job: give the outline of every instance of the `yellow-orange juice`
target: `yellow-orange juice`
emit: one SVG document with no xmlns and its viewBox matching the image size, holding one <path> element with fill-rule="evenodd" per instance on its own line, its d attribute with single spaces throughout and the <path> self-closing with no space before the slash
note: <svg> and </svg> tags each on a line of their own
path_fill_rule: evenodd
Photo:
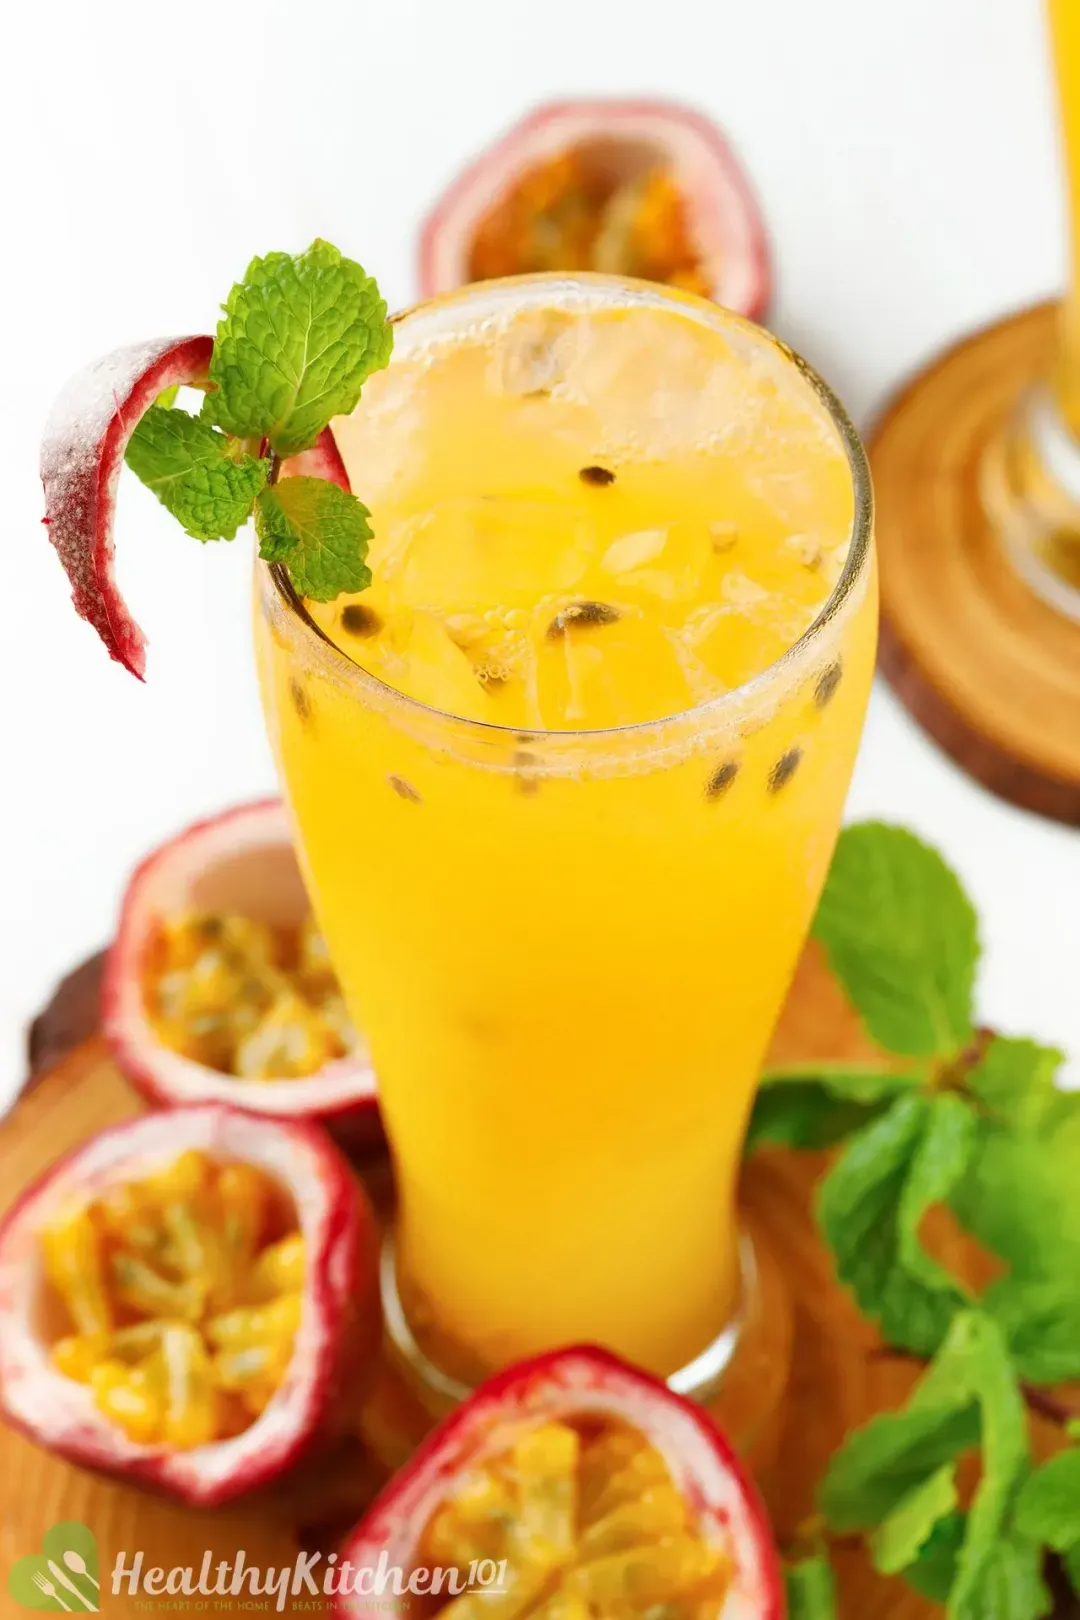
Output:
<svg viewBox="0 0 1080 1620">
<path fill-rule="evenodd" d="M 1061 125 L 1067 181 L 1066 204 L 1070 235 L 1070 281 L 1063 305 L 1062 343 L 1058 361 L 1058 393 L 1063 413 L 1074 435 L 1080 439 L 1080 7 L 1075 0 L 1048 0 L 1053 50 L 1058 83 Z"/>
<path fill-rule="evenodd" d="M 665 1375 L 694 1357 L 729 1318 L 739 1289 L 733 1184 L 757 1071 L 825 876 L 860 732 L 874 658 L 876 611 L 867 474 L 855 437 L 823 387 L 768 335 L 703 301 L 638 284 L 538 277 L 465 289 L 398 322 L 394 358 L 335 432 L 355 490 L 372 509 L 371 590 L 324 606 L 298 604 L 278 577 L 259 567 L 257 624 L 265 704 L 317 912 L 354 1015 L 370 1037 L 401 1195 L 396 1249 L 403 1294 L 418 1330 L 482 1368 L 567 1340 L 596 1340 Z"/>
</svg>

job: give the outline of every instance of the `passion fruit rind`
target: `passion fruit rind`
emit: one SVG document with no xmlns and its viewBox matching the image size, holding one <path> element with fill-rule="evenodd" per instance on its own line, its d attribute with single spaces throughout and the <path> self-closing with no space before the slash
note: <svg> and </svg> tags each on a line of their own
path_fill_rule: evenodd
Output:
<svg viewBox="0 0 1080 1620">
<path fill-rule="evenodd" d="M 298 924 L 309 906 L 296 861 L 288 818 L 281 800 L 269 799 L 243 805 L 192 825 L 146 858 L 133 874 L 123 899 L 117 936 L 107 955 L 102 991 L 102 1028 L 118 1067 L 144 1097 L 158 1108 L 212 1102 L 278 1119 L 306 1119 L 323 1123 L 344 1139 L 369 1140 L 380 1132 L 373 1070 L 364 1045 L 304 1078 L 240 1079 L 181 1054 L 162 1041 L 147 999 L 146 967 L 164 923 L 195 909 L 240 911 L 256 905 L 269 920 Z"/>
<path fill-rule="evenodd" d="M 78 613 L 95 628 L 112 657 L 140 679 L 145 676 L 146 639 L 127 606 L 115 578 L 113 533 L 117 492 L 126 447 L 138 423 L 163 392 L 175 386 L 206 386 L 215 341 L 208 334 L 175 338 L 162 338 L 120 347 L 75 374 L 62 389 L 51 410 L 41 443 L 40 472 L 46 500 L 45 524 L 72 587 L 72 599 Z M 310 450 L 282 464 L 282 476 L 308 475 L 329 479 L 349 492 L 349 482 L 331 430 L 327 427 Z"/>
<path fill-rule="evenodd" d="M 78 613 L 96 629 L 112 657 L 142 680 L 145 672 L 145 638 L 129 611 L 115 581 L 113 529 L 117 488 L 127 444 L 140 419 L 164 390 L 176 385 L 202 384 L 207 378 L 214 342 L 210 336 L 156 339 L 119 348 L 73 376 L 55 401 L 42 438 L 40 471 L 46 498 L 45 524 L 72 586 L 72 598 Z"/>
<path fill-rule="evenodd" d="M 374 1214 L 350 1167 L 324 1131 L 302 1122 L 279 1122 L 211 1104 L 152 1114 L 105 1130 L 62 1159 L 25 1192 L 0 1225 L 0 1411 L 33 1441 L 73 1462 L 155 1488 L 194 1506 L 215 1506 L 270 1482 L 331 1433 L 343 1417 L 342 1392 L 361 1387 L 378 1345 L 377 1234 Z M 60 1373 L 52 1360 L 56 1301 L 45 1275 L 41 1235 L 63 1212 L 165 1170 L 191 1148 L 218 1162 L 251 1165 L 277 1184 L 294 1208 L 306 1255 L 298 1323 L 288 1366 L 265 1408 L 240 1434 L 187 1449 L 137 1443 L 99 1410 L 90 1386 Z"/>
<path fill-rule="evenodd" d="M 599 1348 L 587 1345 L 564 1349 L 518 1364 L 491 1378 L 436 1428 L 393 1479 L 342 1545 L 341 1562 L 353 1566 L 349 1593 L 336 1596 L 335 1612 L 349 1620 L 408 1613 L 417 1600 L 408 1591 L 372 1590 L 379 1566 L 409 1572 L 426 1565 L 423 1542 L 440 1508 L 454 1500 L 455 1490 L 484 1463 L 506 1452 L 523 1435 L 556 1422 L 610 1424 L 634 1430 L 660 1455 L 678 1492 L 693 1513 L 697 1534 L 721 1549 L 730 1562 L 730 1576 L 718 1606 L 708 1609 L 719 1620 L 784 1620 L 783 1580 L 764 1505 L 729 1443 L 702 1408 L 675 1394 L 663 1383 Z"/>
</svg>

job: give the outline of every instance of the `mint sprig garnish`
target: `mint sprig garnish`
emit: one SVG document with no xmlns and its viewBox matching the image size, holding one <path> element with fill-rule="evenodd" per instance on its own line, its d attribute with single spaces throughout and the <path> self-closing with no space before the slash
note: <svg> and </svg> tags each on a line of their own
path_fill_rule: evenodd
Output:
<svg viewBox="0 0 1080 1620">
<path fill-rule="evenodd" d="M 265 560 L 285 563 L 299 593 L 319 601 L 331 600 L 342 592 L 360 592 L 369 586 L 372 576 L 365 562 L 370 534 L 367 509 L 353 496 L 326 480 L 303 476 L 283 480 L 263 492 L 255 506 L 256 530 L 260 540 L 260 554 Z"/>
<path fill-rule="evenodd" d="M 250 515 L 256 498 L 267 482 L 271 462 L 245 453 L 234 454 L 234 441 L 202 420 L 183 411 L 154 404 L 136 426 L 126 452 L 127 463 L 193 537 L 202 541 L 231 540 Z"/>
<path fill-rule="evenodd" d="M 204 415 L 234 437 L 265 437 L 276 455 L 285 457 L 310 448 L 333 417 L 353 411 L 367 376 L 388 363 L 393 339 L 386 306 L 372 277 L 328 243 L 318 239 L 300 256 L 277 253 L 253 259 L 243 280 L 230 291 L 216 335 Z"/>
<path fill-rule="evenodd" d="M 1068 1398 L 1045 1387 L 1080 1379 L 1080 1096 L 1057 1087 L 1061 1053 L 1034 1040 L 974 1029 L 974 981 L 979 949 L 974 908 L 940 855 L 904 830 L 870 822 L 843 832 L 814 930 L 855 1011 L 882 1052 L 880 1064 L 808 1063 L 767 1072 L 756 1103 L 748 1150 L 775 1145 L 836 1148 L 833 1164 L 819 1185 L 817 1218 L 841 1278 L 894 1353 L 933 1360 L 905 1408 L 874 1418 L 850 1436 L 832 1460 L 818 1497 L 829 1534 L 861 1536 L 879 1573 L 898 1576 L 957 1620 L 1039 1620 L 1052 1606 L 1042 1569 L 1047 1552 L 1055 1552 L 1080 1595 L 1080 1453 L 1075 1446 L 1036 1469 L 1027 1436 L 1029 1406 L 1073 1435 Z M 1000 1276 L 976 1295 L 925 1246 L 925 1216 L 942 1208 L 999 1264 Z M 794 1565 L 788 1585 L 809 1579 Z"/>
<path fill-rule="evenodd" d="M 367 588 L 372 578 L 365 562 L 371 533 L 368 510 L 354 495 L 327 480 L 305 476 L 280 476 L 282 461 L 313 447 L 333 417 L 352 411 L 371 372 L 388 364 L 393 330 L 375 280 L 330 244 L 318 239 L 301 255 L 275 253 L 252 261 L 245 276 L 230 292 L 217 330 L 202 409 L 197 417 L 174 407 L 175 389 L 160 397 L 138 424 L 127 447 L 126 462 L 193 536 L 201 540 L 231 539 L 254 512 L 262 559 L 286 566 L 298 593 L 322 601 Z"/>
</svg>

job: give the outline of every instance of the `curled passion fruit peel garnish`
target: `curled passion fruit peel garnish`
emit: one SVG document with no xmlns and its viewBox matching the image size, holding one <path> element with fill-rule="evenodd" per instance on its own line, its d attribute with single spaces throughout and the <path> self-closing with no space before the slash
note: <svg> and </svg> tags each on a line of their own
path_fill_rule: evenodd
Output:
<svg viewBox="0 0 1080 1620">
<path fill-rule="evenodd" d="M 431 296 L 473 280 L 538 271 L 603 271 L 666 283 L 711 298 L 737 312 L 759 320 L 768 305 L 771 278 L 765 234 L 755 200 L 738 160 L 720 131 L 701 115 L 661 100 L 557 102 L 536 109 L 476 159 L 433 209 L 422 231 L 420 273 L 422 295 Z"/>
<path fill-rule="evenodd" d="M 102 1027 L 118 1066 L 148 1100 L 158 1105 L 217 1102 L 278 1118 L 318 1119 L 343 1135 L 366 1136 L 378 1133 L 375 1079 L 366 1047 L 350 1026 L 321 938 L 314 928 L 283 805 L 276 799 L 240 806 L 190 827 L 152 853 L 133 874 L 123 901 L 119 928 L 107 958 L 102 997 Z"/>
<path fill-rule="evenodd" d="M 323 1131 L 201 1106 L 153 1115 L 104 1131 L 53 1168 L 25 1194 L 0 1226 L 0 1404 L 6 1417 L 36 1441 L 76 1462 L 154 1485 L 193 1505 L 210 1505 L 230 1499 L 276 1476 L 315 1441 L 339 1406 L 342 1389 L 357 1387 L 374 1355 L 378 1336 L 376 1219 L 346 1163 Z"/>
<path fill-rule="evenodd" d="M 113 523 L 119 475 L 124 459 L 192 536 L 203 541 L 232 538 L 253 514 L 263 559 L 286 566 L 299 593 L 318 601 L 367 587 L 368 511 L 352 494 L 327 425 L 334 416 L 353 411 L 366 376 L 389 361 L 393 334 L 375 281 L 330 244 L 317 240 L 300 256 L 277 253 L 255 260 L 228 296 L 215 338 L 163 339 L 119 349 L 75 376 L 57 398 L 44 433 L 40 460 L 49 534 L 71 582 L 76 609 L 95 627 L 112 656 L 141 679 L 145 668 L 145 639 L 119 592 L 114 575 Z M 188 385 L 205 393 L 198 416 L 170 404 L 173 389 Z"/>
<path fill-rule="evenodd" d="M 657 1381 L 596 1348 L 565 1349 L 519 1365 L 491 1379 L 437 1428 L 345 1541 L 340 1558 L 352 1565 L 351 1593 L 337 1596 L 337 1613 L 352 1618 L 407 1613 L 417 1597 L 371 1590 L 379 1566 L 400 1567 L 415 1593 L 427 1593 L 448 1620 L 476 1620 L 493 1613 L 503 1620 L 586 1620 L 597 1614 L 613 1620 L 649 1612 L 671 1620 L 780 1620 L 784 1612 L 780 1571 L 764 1508 L 728 1443 L 703 1411 Z M 487 1560 L 502 1574 L 499 1590 L 461 1590 L 473 1561 Z M 434 1593 L 431 1576 L 441 1568 L 447 1583 Z M 457 1570 L 456 1596 L 448 1575 Z"/>
</svg>

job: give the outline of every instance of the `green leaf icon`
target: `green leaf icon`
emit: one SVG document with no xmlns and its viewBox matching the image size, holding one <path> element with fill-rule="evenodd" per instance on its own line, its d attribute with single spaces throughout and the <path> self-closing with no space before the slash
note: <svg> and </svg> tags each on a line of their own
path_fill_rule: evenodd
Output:
<svg viewBox="0 0 1080 1620">
<path fill-rule="evenodd" d="M 99 1611 L 99 1571 L 96 1538 L 86 1526 L 74 1521 L 65 1521 L 53 1526 L 44 1536 L 41 1551 L 18 1559 L 9 1575 L 8 1590 L 15 1602 L 27 1609 L 59 1613 L 95 1613 Z"/>
</svg>

